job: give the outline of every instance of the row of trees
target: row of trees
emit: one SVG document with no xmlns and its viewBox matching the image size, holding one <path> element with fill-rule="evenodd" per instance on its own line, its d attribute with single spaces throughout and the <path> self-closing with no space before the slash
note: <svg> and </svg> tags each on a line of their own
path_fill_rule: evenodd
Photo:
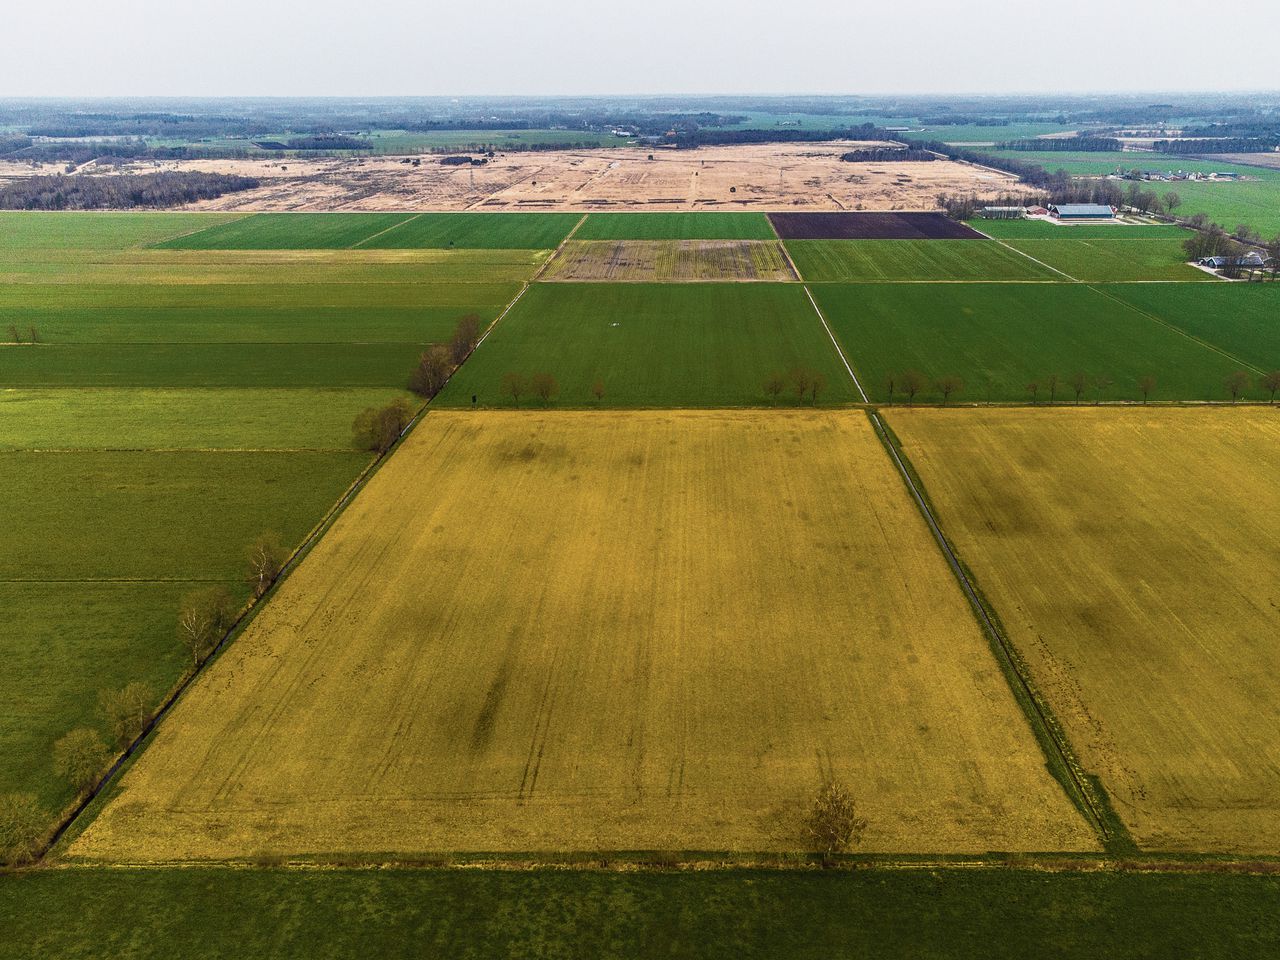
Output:
<svg viewBox="0 0 1280 960">
<path fill-rule="evenodd" d="M 429 400 L 439 393 L 454 371 L 470 354 L 478 344 L 481 334 L 481 319 L 476 313 L 463 315 L 458 321 L 452 336 L 447 344 L 436 344 L 429 347 L 421 356 L 417 366 L 411 375 L 408 386 L 411 391 Z"/>
<path fill-rule="evenodd" d="M 71 210 L 153 208 L 178 206 L 201 200 L 217 198 L 223 194 L 257 188 L 260 184 L 257 179 L 223 174 L 191 172 L 163 172 L 125 176 L 108 175 L 38 176 L 14 180 L 0 187 L 0 209 L 41 210 Z"/>
<path fill-rule="evenodd" d="M 37 329 L 34 325 L 29 326 L 25 334 L 16 324 L 10 323 L 8 326 L 8 343 L 19 344 L 26 342 L 34 344 L 43 342 L 41 337 Z"/>
<path fill-rule="evenodd" d="M 795 395 L 798 402 L 808 401 L 816 406 L 818 398 L 827 389 L 827 381 L 825 375 L 814 369 L 802 366 L 796 366 L 787 371 L 781 371 L 770 374 L 765 380 L 763 386 L 765 394 L 776 404 L 778 397 L 785 391 L 789 390 Z"/>
<path fill-rule="evenodd" d="M 964 390 L 964 382 L 960 377 L 953 375 L 945 375 L 932 380 L 918 370 L 909 369 L 899 374 L 890 373 L 885 377 L 883 385 L 888 402 L 894 402 L 896 396 L 900 394 L 905 395 L 909 404 L 914 402 L 918 394 L 932 384 L 933 389 L 941 396 L 945 405 L 953 395 L 957 395 Z"/>
<path fill-rule="evenodd" d="M 543 372 L 526 375 L 516 372 L 506 372 L 500 380 L 499 392 L 501 397 L 510 399 L 514 405 L 518 405 L 521 397 L 530 395 L 538 397 L 546 406 L 558 396 L 560 388 L 557 379 L 551 373 Z M 591 391 L 597 402 L 603 399 L 604 393 L 603 381 L 597 377 L 593 382 Z"/>
</svg>

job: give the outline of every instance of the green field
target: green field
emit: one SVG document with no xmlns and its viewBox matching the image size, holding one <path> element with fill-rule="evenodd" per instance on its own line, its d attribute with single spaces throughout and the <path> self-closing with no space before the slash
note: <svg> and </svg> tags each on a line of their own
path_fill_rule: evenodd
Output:
<svg viewBox="0 0 1280 960">
<path fill-rule="evenodd" d="M 700 212 L 696 213 L 591 213 L 574 235 L 575 240 L 774 240 L 776 235 L 765 214 L 722 212 Z"/>
<path fill-rule="evenodd" d="M 820 401 L 835 404 L 856 399 L 853 387 L 800 285 L 792 284 L 534 284 L 454 378 L 437 402 L 448 405 L 470 405 L 473 393 L 484 406 L 511 405 L 499 392 L 503 374 L 549 372 L 559 380 L 559 406 L 596 405 L 589 388 L 598 376 L 605 386 L 605 406 L 734 406 L 767 404 L 762 384 L 769 374 L 803 364 L 824 374 L 828 385 Z"/>
<path fill-rule="evenodd" d="M 229 249 L 340 249 L 349 248 L 411 218 L 413 214 L 349 213 L 259 213 L 248 217 L 169 240 L 156 245 L 162 249 L 222 250 Z"/>
<path fill-rule="evenodd" d="M 301 449 L 346 450 L 352 447 L 351 421 L 361 409 L 384 404 L 400 391 L 371 389 L 154 389 L 150 388 L 82 389 L 6 389 L 0 390 L 0 422 L 5 423 L 0 449 L 62 450 L 163 449 L 177 442 L 192 449 Z"/>
<path fill-rule="evenodd" d="M 396 227 L 357 244 L 358 249 L 443 249 L 456 247 L 462 249 L 551 249 L 557 246 L 582 219 L 582 215 L 574 213 L 426 213 L 415 216 Z"/>
<path fill-rule="evenodd" d="M 1037 219 L 994 220 L 976 219 L 968 222 L 973 228 L 996 239 L 1013 240 L 1033 239 L 1110 240 L 1125 240 L 1186 239 L 1192 235 L 1187 229 L 1172 224 L 1139 224 L 1073 223 L 1063 224 Z"/>
<path fill-rule="evenodd" d="M 203 250 L 380 249 L 547 249 L 555 247 L 581 218 L 580 214 L 546 213 L 428 213 L 422 214 L 326 213 L 322 214 L 262 213 L 160 243 L 159 249 Z"/>
<path fill-rule="evenodd" d="M 1031 397 L 1026 385 L 1034 380 L 1041 382 L 1040 400 L 1048 399 L 1047 377 L 1058 374 L 1057 401 L 1075 399 L 1067 380 L 1079 370 L 1091 378 L 1108 377 L 1114 382 L 1100 389 L 1091 386 L 1084 399 L 1140 400 L 1139 379 L 1150 374 L 1158 381 L 1151 399 L 1214 400 L 1229 399 L 1222 382 L 1238 366 L 1228 359 L 1085 285 L 1055 284 L 870 285 L 817 285 L 812 290 L 868 393 L 876 400 L 886 400 L 886 376 L 914 369 L 933 381 L 942 376 L 960 376 L 965 385 L 956 400 L 1026 401 Z M 917 399 L 940 400 L 940 395 L 931 385 Z"/>
<path fill-rule="evenodd" d="M 1081 151 L 1021 151 L 991 149 L 982 151 L 993 156 L 1038 164 L 1051 171 L 1062 169 L 1073 176 L 1104 176 L 1121 171 L 1137 170 L 1164 173 L 1180 172 L 1193 173 L 1239 173 L 1267 178 L 1267 171 L 1219 161 L 1198 159 L 1181 155 L 1136 151 L 1097 152 Z M 1163 192 L 1170 190 L 1179 191 L 1187 183 L 1155 181 L 1141 186 Z"/>
<path fill-rule="evenodd" d="M 1139 281 L 1214 281 L 1211 275 L 1188 264 L 1182 240 L 1174 238 L 1136 239 L 1091 239 L 1071 237 L 1059 239 L 1030 239 L 1005 241 L 1012 247 L 1078 280 L 1089 282 Z"/>
<path fill-rule="evenodd" d="M 637 873 L 577 871 L 202 869 L 78 869 L 43 871 L 0 879 L 0 957 L 22 960 L 186 958 L 432 956 L 459 958 L 527 957 L 633 960 L 637 958 L 785 958 L 789 960 L 890 957 L 924 960 L 1021 960 L 1034 955 L 1075 960 L 1131 960 L 1176 957 L 1209 960 L 1270 956 L 1280 950 L 1280 924 L 1274 906 L 1280 891 L 1276 877 L 1133 872 L 1050 872 L 985 868 L 898 870 L 870 868 L 838 873 L 752 870 Z"/>
<path fill-rule="evenodd" d="M 427 131 L 373 130 L 368 136 L 375 154 L 394 155 L 411 154 L 432 151 L 448 151 L 477 152 L 491 149 L 499 152 L 523 150 L 538 146 L 567 144 L 573 147 L 593 147 L 626 146 L 631 138 L 615 136 L 608 132 L 544 129 L 511 129 L 507 130 L 447 130 Z"/>
<path fill-rule="evenodd" d="M 1248 365 L 1265 372 L 1280 369 L 1280 284 L 1226 284 L 1190 287 L 1165 285 L 1130 285 L 1109 287 L 1108 292 L 1133 306 L 1225 351 L 1237 359 L 1241 368 Z"/>
<path fill-rule="evenodd" d="M 166 212 L 162 213 L 73 212 L 63 213 L 39 213 L 23 211 L 0 211 L 0 263 L 13 258 L 42 258 L 52 251 L 64 250 L 87 251 L 110 251 L 150 245 L 170 238 L 243 218 L 242 214 Z"/>
<path fill-rule="evenodd" d="M 812 282 L 1002 280 L 1062 280 L 1059 275 L 998 243 L 973 240 L 791 240 L 785 244 L 803 280 Z"/>
<path fill-rule="evenodd" d="M 1210 220 L 1223 226 L 1229 231 L 1234 231 L 1238 225 L 1246 225 L 1257 231 L 1265 238 L 1280 236 L 1280 171 L 1270 171 L 1277 178 L 1254 181 L 1217 183 L 1182 183 L 1171 185 L 1182 196 L 1183 204 L 1177 211 L 1178 216 L 1187 217 L 1195 213 L 1205 213 Z M 1268 173 L 1255 168 L 1247 168 L 1255 173 Z"/>
</svg>

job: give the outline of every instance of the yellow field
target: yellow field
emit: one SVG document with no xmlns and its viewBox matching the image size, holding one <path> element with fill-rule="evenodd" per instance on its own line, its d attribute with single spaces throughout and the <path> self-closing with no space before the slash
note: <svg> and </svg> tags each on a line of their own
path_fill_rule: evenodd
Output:
<svg viewBox="0 0 1280 960">
<path fill-rule="evenodd" d="M 709 240 L 655 240 L 579 241 L 570 240 L 548 265 L 542 279 L 550 280 L 612 282 L 682 282 L 744 280 L 789 281 L 797 279 L 783 252 L 781 244 L 775 241 Z"/>
<path fill-rule="evenodd" d="M 432 412 L 380 471 L 248 629 L 187 694 L 97 818 L 70 848 L 70 856 L 136 861 L 361 851 L 784 850 L 798 847 L 798 819 L 824 773 L 849 782 L 870 822 L 865 850 L 906 851 L 1097 849 L 1094 837 L 1054 779 L 956 585 L 863 414 L 854 412 L 517 412 Z"/>
<path fill-rule="evenodd" d="M 1280 850 L 1280 487 L 1280 411 L 1256 407 L 1231 409 L 894 410 L 889 419 L 938 507 L 941 521 L 1026 658 L 1088 768 L 1100 776 L 1141 847 L 1277 854 Z"/>
</svg>

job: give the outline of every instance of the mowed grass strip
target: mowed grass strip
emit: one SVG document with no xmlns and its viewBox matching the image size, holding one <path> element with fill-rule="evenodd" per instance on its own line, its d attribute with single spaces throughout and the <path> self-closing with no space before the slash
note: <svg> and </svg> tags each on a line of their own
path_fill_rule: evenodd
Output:
<svg viewBox="0 0 1280 960">
<path fill-rule="evenodd" d="M 776 235 L 765 214 L 732 212 L 656 213 L 591 213 L 573 236 L 579 240 L 776 240 Z"/>
<path fill-rule="evenodd" d="M 763 383 L 770 374 L 801 366 L 821 372 L 827 382 L 818 402 L 839 403 L 857 400 L 855 388 L 799 284 L 534 284 L 455 375 L 436 402 L 445 405 L 470 405 L 473 394 L 486 406 L 511 405 L 500 389 L 505 374 L 551 373 L 559 382 L 558 404 L 578 407 L 597 403 L 590 389 L 598 377 L 604 387 L 604 406 L 736 406 L 769 404 Z M 796 403 L 788 394 L 779 402 Z"/>
<path fill-rule="evenodd" d="M 1100 775 L 1116 809 L 1142 848 L 1274 855 L 1280 848 L 1280 745 L 1274 735 L 1280 691 L 1280 652 L 1274 643 L 1280 575 L 1280 416 L 1258 407 L 1233 409 L 1019 410 L 948 411 L 895 410 L 887 415 L 938 508 L 943 524 L 1027 661 L 1089 771 Z"/>
<path fill-rule="evenodd" d="M 1182 240 L 1174 238 L 1158 239 L 1032 239 L 1008 241 L 1010 246 L 1079 280 L 1090 282 L 1142 281 L 1214 281 L 1211 275 L 1188 264 Z"/>
<path fill-rule="evenodd" d="M 0 421 L 7 426 L 0 440 L 0 450 L 31 449 L 257 449 L 353 449 L 351 424 L 358 411 L 385 404 L 400 391 L 368 389 L 336 390 L 314 389 L 158 389 L 147 388 L 10 390 L 0 390 Z"/>
<path fill-rule="evenodd" d="M 959 376 L 965 385 L 951 400 L 1032 401 L 1031 383 L 1038 383 L 1037 401 L 1050 400 L 1052 376 L 1057 375 L 1056 401 L 1075 400 L 1070 380 L 1077 372 L 1085 374 L 1087 387 L 1082 400 L 1141 400 L 1140 380 L 1148 375 L 1156 378 L 1151 400 L 1230 400 L 1223 382 L 1238 366 L 1235 362 L 1084 284 L 900 284 L 814 285 L 813 293 L 870 395 L 877 401 L 889 401 L 888 378 L 894 376 L 894 399 L 905 402 L 901 374 L 914 370 L 924 375 L 926 385 L 916 400 L 941 401 L 935 382 L 942 377 Z"/>
<path fill-rule="evenodd" d="M 88 829 L 67 849 L 71 857 L 129 861 L 380 851 L 409 856 L 430 851 L 781 850 L 804 848 L 799 822 L 824 775 L 851 783 L 869 825 L 864 848 L 873 851 L 1092 849 L 1096 841 L 1056 781 L 922 519 L 862 413 L 813 411 L 568 413 L 430 412 L 239 638 L 189 691 Z"/>
<path fill-rule="evenodd" d="M 939 239 L 935 240 L 790 240 L 785 244 L 804 281 L 887 281 L 1028 280 L 1061 281 L 1060 275 L 997 243 Z"/>
<path fill-rule="evenodd" d="M 778 241 L 735 241 L 713 240 L 671 241 L 573 241 L 565 244 L 539 279 L 594 282 L 676 282 L 764 280 L 778 282 L 794 281 L 796 277 Z"/>
<path fill-rule="evenodd" d="M 1265 372 L 1280 369 L 1280 284 L 1221 283 L 1188 287 L 1184 286 L 1139 284 L 1108 286 L 1108 293 L 1232 355 L 1243 365 L 1247 364 Z M 1247 394 L 1253 399 L 1267 399 L 1267 393 L 1254 388 Z"/>
<path fill-rule="evenodd" d="M 0 453 L 0 489 L 4 490 L 8 510 L 23 521 L 6 525 L 0 536 L 0 580 L 156 579 L 223 580 L 242 576 L 245 549 L 262 532 L 273 529 L 288 543 L 297 543 L 343 493 L 371 457 L 367 452 L 346 452 L 238 452 L 216 451 L 117 452 L 95 451 L 49 452 L 10 451 Z"/>
<path fill-rule="evenodd" d="M 299 249 L 348 248 L 412 217 L 412 213 L 259 213 L 250 216 L 156 244 L 160 249 Z"/>
<path fill-rule="evenodd" d="M 475 249 L 554 249 L 582 218 L 582 214 L 520 212 L 516 213 L 426 213 L 414 216 L 392 229 L 359 242 L 356 246 L 360 249 L 470 248 Z"/>
</svg>

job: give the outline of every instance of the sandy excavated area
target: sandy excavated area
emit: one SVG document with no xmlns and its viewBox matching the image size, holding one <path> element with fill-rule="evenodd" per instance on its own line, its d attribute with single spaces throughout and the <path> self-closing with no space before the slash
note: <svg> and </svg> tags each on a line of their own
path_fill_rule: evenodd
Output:
<svg viewBox="0 0 1280 960">
<path fill-rule="evenodd" d="M 438 156 L 323 159 L 219 159 L 135 164 L 124 172 L 147 172 L 159 169 L 236 173 L 261 179 L 263 186 L 192 206 L 194 210 L 684 210 L 709 209 L 936 210 L 938 193 L 972 193 L 985 197 L 1022 191 L 1015 179 L 999 172 L 953 162 L 849 164 L 838 159 L 843 152 L 867 144 L 836 142 L 817 144 L 779 144 L 713 147 L 681 151 L 657 149 L 635 148 L 500 154 L 483 167 L 442 166 Z M 22 165 L 12 175 L 30 175 L 38 171 Z"/>
</svg>

